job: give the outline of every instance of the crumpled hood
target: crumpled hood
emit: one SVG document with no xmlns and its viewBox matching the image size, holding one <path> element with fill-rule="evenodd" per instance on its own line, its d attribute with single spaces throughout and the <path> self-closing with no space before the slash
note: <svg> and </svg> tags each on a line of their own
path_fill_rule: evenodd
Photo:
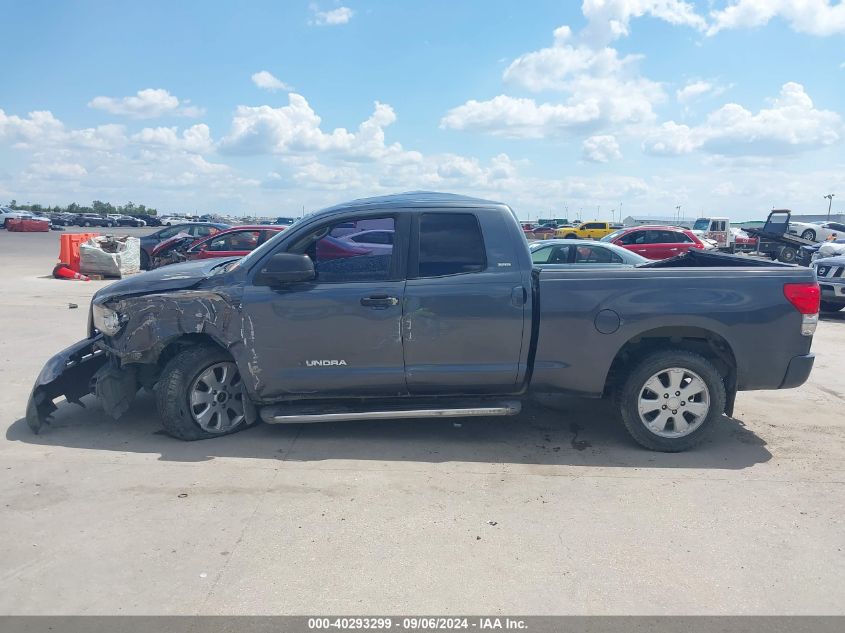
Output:
<svg viewBox="0 0 845 633">
<path fill-rule="evenodd" d="M 105 287 L 99 290 L 93 297 L 93 302 L 100 303 L 118 297 L 159 293 L 163 291 L 180 290 L 194 287 L 212 275 L 213 270 L 236 258 L 214 259 L 200 260 L 171 265 L 127 277 Z"/>
</svg>

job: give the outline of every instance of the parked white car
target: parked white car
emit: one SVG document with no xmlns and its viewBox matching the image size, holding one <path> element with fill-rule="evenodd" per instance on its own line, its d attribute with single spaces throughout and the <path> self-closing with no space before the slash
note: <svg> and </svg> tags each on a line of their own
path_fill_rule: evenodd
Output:
<svg viewBox="0 0 845 633">
<path fill-rule="evenodd" d="M 809 223 L 790 221 L 788 231 L 805 239 L 819 242 L 826 241 L 829 236 L 835 234 L 839 237 L 845 237 L 845 225 L 837 222 L 819 222 Z"/>
<path fill-rule="evenodd" d="M 183 217 L 167 216 L 160 218 L 163 226 L 169 226 L 181 224 L 187 224 L 194 223 L 194 220 Z"/>
<path fill-rule="evenodd" d="M 0 227 L 5 228 L 7 219 L 25 219 L 32 218 L 32 214 L 26 211 L 14 210 L 8 207 L 0 207 Z"/>
</svg>

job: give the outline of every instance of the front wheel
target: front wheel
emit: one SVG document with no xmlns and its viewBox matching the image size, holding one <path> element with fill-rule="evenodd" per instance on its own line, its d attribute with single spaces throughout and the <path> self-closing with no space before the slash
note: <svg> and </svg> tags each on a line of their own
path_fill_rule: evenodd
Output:
<svg viewBox="0 0 845 633">
<path fill-rule="evenodd" d="M 815 241 L 816 237 L 816 235 L 815 231 L 811 229 L 808 229 L 803 232 L 802 231 L 801 237 L 806 240 Z"/>
<path fill-rule="evenodd" d="M 164 429 L 169 434 L 181 440 L 197 440 L 230 434 L 243 429 L 248 425 L 246 413 L 249 404 L 244 401 L 244 391 L 239 370 L 229 355 L 221 349 L 210 346 L 199 345 L 189 347 L 180 352 L 167 364 L 155 388 L 157 405 Z"/>
<path fill-rule="evenodd" d="M 564 239 L 576 239 L 577 235 L 571 233 L 564 236 Z"/>
<path fill-rule="evenodd" d="M 666 452 L 680 452 L 692 447 L 704 438 L 716 420 L 725 410 L 726 394 L 722 377 L 710 361 L 696 353 L 680 350 L 669 350 L 649 355 L 633 368 L 618 395 L 618 402 L 624 425 L 635 441 L 651 450 Z"/>
</svg>

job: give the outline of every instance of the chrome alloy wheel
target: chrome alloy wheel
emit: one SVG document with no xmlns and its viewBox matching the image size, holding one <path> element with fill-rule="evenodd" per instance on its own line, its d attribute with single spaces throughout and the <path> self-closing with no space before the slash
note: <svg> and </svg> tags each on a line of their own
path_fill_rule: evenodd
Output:
<svg viewBox="0 0 845 633">
<path fill-rule="evenodd" d="M 641 421 L 653 433 L 661 437 L 676 438 L 688 435 L 700 427 L 707 417 L 710 409 L 710 393 L 704 380 L 696 373 L 684 368 L 671 367 L 657 372 L 646 381 L 640 391 L 638 402 L 638 410 Z"/>
<path fill-rule="evenodd" d="M 219 362 L 210 366 L 197 377 L 191 386 L 189 393 L 190 410 L 193 418 L 204 431 L 211 433 L 224 433 L 241 424 L 245 420 L 241 379 L 236 365 L 232 362 Z"/>
</svg>

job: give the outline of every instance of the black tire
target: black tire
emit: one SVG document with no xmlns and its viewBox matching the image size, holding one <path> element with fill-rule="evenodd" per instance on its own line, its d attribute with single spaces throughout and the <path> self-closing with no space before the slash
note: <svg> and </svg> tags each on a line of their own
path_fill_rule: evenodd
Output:
<svg viewBox="0 0 845 633">
<path fill-rule="evenodd" d="M 797 256 L 797 251 L 794 247 L 790 246 L 784 246 L 780 251 L 777 258 L 779 262 L 786 263 L 792 263 L 796 260 Z"/>
<path fill-rule="evenodd" d="M 223 350 L 217 347 L 204 345 L 195 345 L 184 349 L 171 359 L 164 369 L 155 387 L 156 403 L 164 430 L 170 435 L 182 440 L 191 441 L 222 436 L 237 432 L 249 426 L 247 417 L 235 427 L 222 432 L 207 432 L 194 420 L 189 401 L 189 390 L 196 379 L 207 369 L 217 363 L 232 362 L 232 358 Z"/>
<path fill-rule="evenodd" d="M 91 223 L 87 221 L 85 222 L 84 222 L 82 226 L 86 227 L 90 227 L 91 225 Z"/>
<path fill-rule="evenodd" d="M 629 374 L 617 396 L 617 403 L 620 409 L 622 420 L 629 433 L 636 442 L 651 450 L 665 452 L 678 452 L 686 450 L 699 443 L 711 430 L 715 421 L 725 412 L 726 392 L 722 377 L 712 363 L 699 354 L 683 350 L 666 350 L 651 354 L 639 362 Z M 705 384 L 709 393 L 710 406 L 702 423 L 689 434 L 677 437 L 663 437 L 649 429 L 639 414 L 638 403 L 648 380 L 660 371 L 670 368 L 678 368 L 688 370 L 697 374 Z"/>
<path fill-rule="evenodd" d="M 816 233 L 815 231 L 811 229 L 807 229 L 800 234 L 802 238 L 807 240 L 814 241 L 816 240 Z"/>
<path fill-rule="evenodd" d="M 566 235 L 565 234 L 564 239 L 576 239 L 577 237 L 577 235 L 572 233 L 570 233 Z"/>
<path fill-rule="evenodd" d="M 140 253 L 140 266 L 142 270 L 150 270 L 150 258 L 146 251 L 142 249 Z"/>
<path fill-rule="evenodd" d="M 841 304 L 825 301 L 820 301 L 820 310 L 823 312 L 838 312 L 845 309 L 845 304 Z"/>
</svg>

